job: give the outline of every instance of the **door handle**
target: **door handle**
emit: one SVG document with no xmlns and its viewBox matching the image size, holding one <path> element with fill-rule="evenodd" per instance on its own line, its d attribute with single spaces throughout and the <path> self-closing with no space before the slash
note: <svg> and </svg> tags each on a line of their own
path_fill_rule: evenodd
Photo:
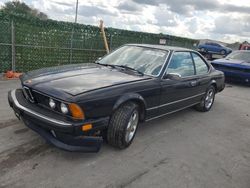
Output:
<svg viewBox="0 0 250 188">
<path fill-rule="evenodd" d="M 190 84 L 192 87 L 196 86 L 197 85 L 197 81 L 191 81 Z"/>
</svg>

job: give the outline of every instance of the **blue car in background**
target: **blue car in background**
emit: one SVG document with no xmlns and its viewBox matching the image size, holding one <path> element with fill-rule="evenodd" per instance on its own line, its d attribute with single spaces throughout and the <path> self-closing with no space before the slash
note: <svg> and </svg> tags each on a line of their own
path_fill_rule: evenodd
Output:
<svg viewBox="0 0 250 188">
<path fill-rule="evenodd" d="M 232 52 L 232 49 L 224 46 L 220 44 L 212 42 L 207 42 L 203 44 L 199 44 L 198 47 L 198 51 L 203 52 L 207 52 L 219 54 L 224 55 L 226 55 Z"/>
<path fill-rule="evenodd" d="M 233 52 L 224 58 L 222 59 L 218 59 L 211 62 L 214 68 L 223 72 L 224 72 L 226 79 L 230 81 L 235 81 L 243 83 L 250 84 L 250 51 L 246 50 L 239 50 Z"/>
</svg>

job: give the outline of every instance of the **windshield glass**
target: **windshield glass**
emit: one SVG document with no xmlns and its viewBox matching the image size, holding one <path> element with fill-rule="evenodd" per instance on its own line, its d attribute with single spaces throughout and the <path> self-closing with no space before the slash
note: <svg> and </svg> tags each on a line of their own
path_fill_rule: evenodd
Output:
<svg viewBox="0 0 250 188">
<path fill-rule="evenodd" d="M 241 60 L 246 62 L 250 62 L 250 52 L 244 51 L 243 52 L 239 51 L 234 51 L 236 52 L 233 52 L 226 57 L 226 59 L 230 59 Z"/>
<path fill-rule="evenodd" d="M 126 66 L 134 69 L 143 73 L 144 74 L 154 76 L 160 75 L 159 74 L 163 65 L 168 54 L 168 51 L 144 47 L 132 46 L 123 46 L 112 53 L 106 56 L 97 63 L 104 64 L 123 66 Z"/>
</svg>

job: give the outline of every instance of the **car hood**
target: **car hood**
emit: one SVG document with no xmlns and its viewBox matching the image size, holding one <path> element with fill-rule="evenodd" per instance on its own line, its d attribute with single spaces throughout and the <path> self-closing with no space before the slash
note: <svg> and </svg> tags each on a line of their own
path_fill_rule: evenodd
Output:
<svg viewBox="0 0 250 188">
<path fill-rule="evenodd" d="M 246 62 L 241 60 L 227 59 L 223 58 L 225 59 L 218 59 L 211 62 L 213 64 L 218 64 L 226 66 L 234 67 L 243 68 L 250 68 L 250 62 Z"/>
<path fill-rule="evenodd" d="M 41 92 L 49 94 L 51 92 L 51 94 L 56 93 L 54 90 L 64 92 L 71 95 L 77 95 L 86 92 L 115 85 L 124 84 L 129 82 L 133 82 L 146 79 L 151 79 L 147 76 L 141 76 L 134 74 L 128 74 L 122 71 L 116 69 L 110 68 L 104 66 L 93 64 L 79 64 L 77 65 L 69 65 L 49 68 L 41 69 L 24 74 L 21 78 L 23 85 L 25 85 Z"/>
</svg>

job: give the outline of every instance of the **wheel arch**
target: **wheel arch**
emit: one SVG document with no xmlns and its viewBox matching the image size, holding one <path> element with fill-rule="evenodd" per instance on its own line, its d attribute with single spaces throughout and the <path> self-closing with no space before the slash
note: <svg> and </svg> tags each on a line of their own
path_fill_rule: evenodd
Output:
<svg viewBox="0 0 250 188">
<path fill-rule="evenodd" d="M 123 95 L 116 101 L 116 102 L 113 107 L 112 112 L 112 113 L 119 108 L 119 107 L 127 102 L 134 102 L 138 104 L 139 108 L 140 117 L 140 121 L 143 121 L 145 119 L 146 113 L 146 101 L 144 99 L 140 94 L 136 93 L 128 93 Z"/>
<path fill-rule="evenodd" d="M 216 80 L 212 79 L 214 80 L 211 80 L 209 86 L 212 86 L 210 85 L 214 86 L 216 94 L 218 90 L 217 85 L 217 84 Z"/>
</svg>

